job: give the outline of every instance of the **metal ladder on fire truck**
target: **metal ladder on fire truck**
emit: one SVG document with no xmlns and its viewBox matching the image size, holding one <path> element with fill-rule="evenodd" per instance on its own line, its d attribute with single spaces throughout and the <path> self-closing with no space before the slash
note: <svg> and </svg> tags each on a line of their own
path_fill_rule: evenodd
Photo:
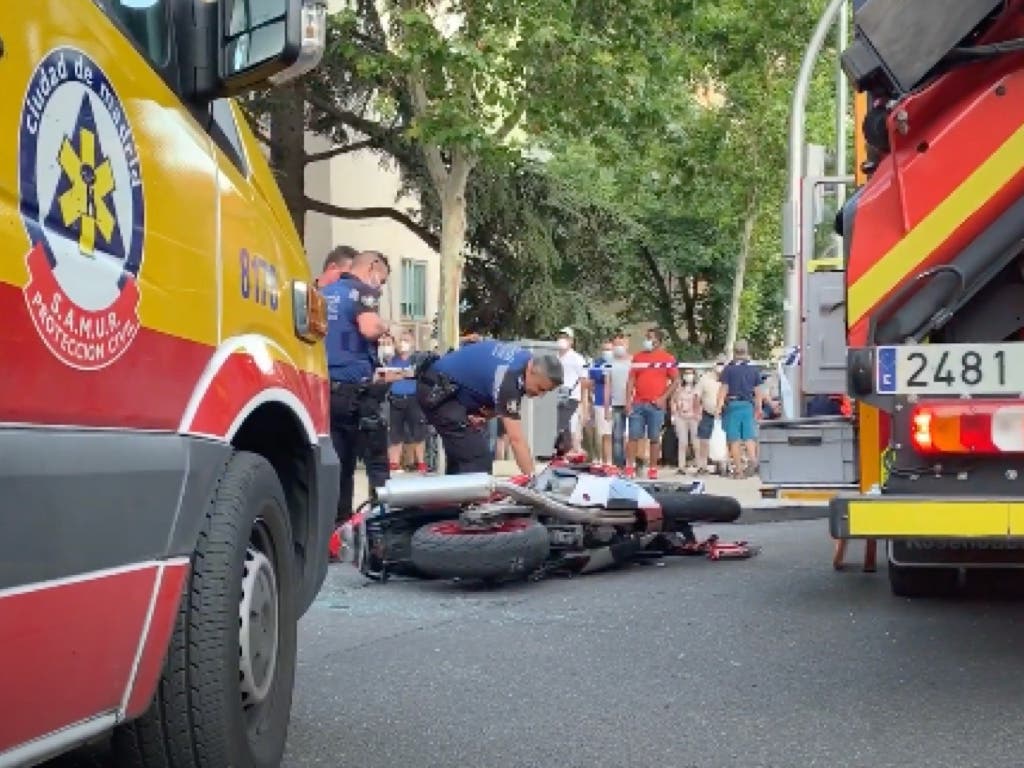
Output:
<svg viewBox="0 0 1024 768">
<path fill-rule="evenodd" d="M 762 423 L 758 442 L 763 497 L 826 503 L 837 494 L 850 491 L 867 493 L 880 481 L 879 412 L 868 404 L 858 403 L 852 415 L 806 416 L 809 404 L 847 393 L 847 358 L 845 308 L 845 255 L 843 239 L 835 230 L 834 219 L 842 209 L 849 187 L 859 188 L 867 181 L 862 167 L 867 158 L 861 128 L 867 100 L 863 93 L 854 97 L 854 174 L 847 175 L 847 117 L 850 89 L 837 57 L 835 174 L 826 175 L 825 147 L 806 143 L 806 103 L 814 69 L 830 31 L 835 27 L 837 55 L 848 43 L 850 17 L 866 0 L 830 0 L 805 50 L 791 105 L 787 177 L 788 191 L 782 214 L 782 241 L 785 266 L 784 331 L 785 356 L 778 366 L 785 418 Z M 874 569 L 875 547 L 873 540 L 867 543 L 865 569 Z M 837 542 L 834 563 L 839 568 L 845 553 L 844 542 Z"/>
</svg>

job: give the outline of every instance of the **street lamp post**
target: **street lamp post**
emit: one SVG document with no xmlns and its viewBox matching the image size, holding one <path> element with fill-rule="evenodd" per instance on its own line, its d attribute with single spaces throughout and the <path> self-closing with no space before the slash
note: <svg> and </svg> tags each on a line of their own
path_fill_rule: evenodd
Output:
<svg viewBox="0 0 1024 768">
<path fill-rule="evenodd" d="M 830 0 L 817 25 L 804 53 L 791 104 L 787 166 L 787 197 L 782 214 L 782 253 L 785 264 L 785 289 L 783 306 L 784 342 L 786 348 L 801 347 L 802 295 L 802 274 L 804 267 L 804 256 L 802 252 L 801 221 L 804 213 L 801 209 L 802 185 L 804 174 L 804 153 L 806 133 L 806 106 L 815 64 L 830 30 L 841 10 L 845 10 L 848 0 Z M 802 378 L 797 367 L 790 382 L 796 414 L 785 414 L 789 419 L 802 412 Z"/>
</svg>

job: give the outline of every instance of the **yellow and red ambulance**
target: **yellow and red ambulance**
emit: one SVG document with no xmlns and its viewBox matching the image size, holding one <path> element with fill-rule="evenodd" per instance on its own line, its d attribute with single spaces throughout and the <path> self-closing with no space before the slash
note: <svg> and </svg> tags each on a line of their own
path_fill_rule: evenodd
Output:
<svg viewBox="0 0 1024 768">
<path fill-rule="evenodd" d="M 281 761 L 289 719 L 296 657 L 296 624 L 321 586 L 338 495 L 338 463 L 329 438 L 323 302 L 312 282 L 301 242 L 259 146 L 232 97 L 289 81 L 317 64 L 324 48 L 324 8 L 311 0 L 26 0 L 0 3 L 0 702 L 0 766 L 32 764 L 96 737 L 111 735 L 116 765 L 273 767 Z"/>
</svg>

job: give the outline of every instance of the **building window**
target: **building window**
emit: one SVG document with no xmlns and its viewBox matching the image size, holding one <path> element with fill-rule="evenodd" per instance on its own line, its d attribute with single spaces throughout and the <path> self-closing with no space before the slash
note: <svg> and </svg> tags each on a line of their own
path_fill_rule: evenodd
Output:
<svg viewBox="0 0 1024 768">
<path fill-rule="evenodd" d="M 424 319 L 426 315 L 426 294 L 427 262 L 405 258 L 401 263 L 401 317 L 419 320 Z"/>
</svg>

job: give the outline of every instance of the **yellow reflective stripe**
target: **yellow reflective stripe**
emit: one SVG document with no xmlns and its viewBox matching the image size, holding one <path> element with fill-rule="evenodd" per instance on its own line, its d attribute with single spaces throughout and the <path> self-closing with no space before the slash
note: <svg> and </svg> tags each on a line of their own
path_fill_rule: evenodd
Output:
<svg viewBox="0 0 1024 768">
<path fill-rule="evenodd" d="M 906 536 L 935 537 L 1005 537 L 1011 533 L 1011 507 L 1022 507 L 1017 519 L 1024 523 L 1024 505 L 1012 505 L 1008 502 L 963 501 L 959 502 L 916 502 L 903 500 L 890 502 L 878 501 L 850 502 L 848 507 L 849 533 L 855 536 L 893 537 Z"/>
<path fill-rule="evenodd" d="M 949 238 L 957 228 L 1015 176 L 1024 166 L 1024 128 L 1020 128 L 973 173 L 901 240 L 849 287 L 847 301 L 848 325 L 854 325 L 908 275 L 916 271 L 922 262 Z"/>
<path fill-rule="evenodd" d="M 1009 531 L 1011 536 L 1019 536 L 1024 535 L 1024 503 L 1009 503 Z"/>
</svg>

